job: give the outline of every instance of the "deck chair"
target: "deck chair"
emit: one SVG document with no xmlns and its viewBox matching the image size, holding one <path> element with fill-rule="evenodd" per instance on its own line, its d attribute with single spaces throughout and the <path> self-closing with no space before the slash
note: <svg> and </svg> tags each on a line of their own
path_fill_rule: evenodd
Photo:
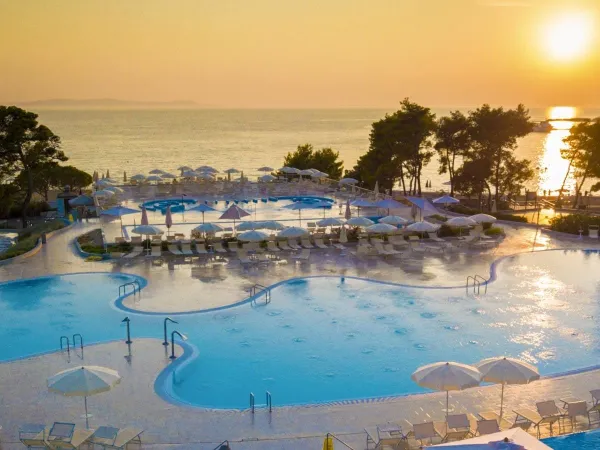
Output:
<svg viewBox="0 0 600 450">
<path fill-rule="evenodd" d="M 448 415 L 445 423 L 441 424 L 441 428 L 436 426 L 436 431 L 442 438 L 442 442 L 446 442 L 465 439 L 473 435 L 470 422 L 467 414 L 459 414 L 455 415 Z"/>
<path fill-rule="evenodd" d="M 286 241 L 277 241 L 277 243 L 280 249 L 286 251 L 291 251 L 292 249 L 288 244 Z"/>
<path fill-rule="evenodd" d="M 158 257 L 162 256 L 162 252 L 161 245 L 153 245 L 151 248 L 151 254 L 150 256 L 154 257 Z"/>
<path fill-rule="evenodd" d="M 303 249 L 299 254 L 295 255 L 293 255 L 293 259 L 295 259 L 299 261 L 308 261 L 310 257 L 310 249 Z"/>
<path fill-rule="evenodd" d="M 19 440 L 29 449 L 46 449 L 46 439 L 49 429 L 45 425 L 37 424 L 26 424 L 19 428 Z"/>
<path fill-rule="evenodd" d="M 219 241 L 213 243 L 213 248 L 215 252 L 220 253 L 227 253 L 227 250 L 223 247 L 221 242 Z"/>
<path fill-rule="evenodd" d="M 127 253 L 124 257 L 125 258 L 133 258 L 138 256 L 142 254 L 144 251 L 143 247 L 139 246 L 134 246 L 134 247 L 131 252 Z"/>
<path fill-rule="evenodd" d="M 392 244 L 383 244 L 383 248 L 387 251 L 389 255 L 401 255 L 402 253 L 402 252 L 395 250 Z"/>
<path fill-rule="evenodd" d="M 242 250 L 238 252 L 238 258 L 241 264 L 244 265 L 248 265 L 253 264 L 257 261 L 251 259 L 245 251 Z"/>
<path fill-rule="evenodd" d="M 298 244 L 296 239 L 289 238 L 288 240 L 288 244 L 291 249 L 296 250 L 300 250 L 301 248 Z"/>
<path fill-rule="evenodd" d="M 368 427 L 364 429 L 367 435 L 367 448 L 374 443 L 374 450 L 392 449 L 399 450 L 409 450 L 409 444 L 405 436 L 401 433 L 395 434 L 388 433 L 384 428 L 378 426 L 376 427 Z"/>
<path fill-rule="evenodd" d="M 174 235 L 170 235 L 168 236 L 167 237 L 167 242 L 172 243 L 176 240 L 176 236 Z"/>
<path fill-rule="evenodd" d="M 332 242 L 332 246 L 337 249 L 340 250 L 345 250 L 346 248 L 342 243 L 338 242 Z"/>
<path fill-rule="evenodd" d="M 168 247 L 169 252 L 175 255 L 183 255 L 182 251 L 180 250 L 176 244 L 169 244 Z"/>
<path fill-rule="evenodd" d="M 80 428 L 76 428 L 74 424 L 55 422 L 47 436 L 47 446 L 52 450 L 74 450 L 79 448 L 82 444 L 86 443 L 93 434 L 95 430 L 89 430 Z"/>
<path fill-rule="evenodd" d="M 115 427 L 105 426 L 100 426 L 90 438 L 89 442 L 95 445 L 98 445 L 106 449 L 125 449 L 129 443 L 141 443 L 141 435 L 144 431 L 143 429 L 129 428 L 120 429 Z"/>
<path fill-rule="evenodd" d="M 131 244 L 137 244 L 141 245 L 142 243 L 142 237 L 140 236 L 132 236 L 130 240 Z"/>
<path fill-rule="evenodd" d="M 198 254 L 206 254 L 208 253 L 205 246 L 205 242 L 203 241 L 199 241 L 201 242 L 195 242 L 195 252 Z"/>
<path fill-rule="evenodd" d="M 115 237 L 115 241 L 114 239 L 115 244 L 122 244 L 126 242 L 125 238 L 123 237 Z"/>
<path fill-rule="evenodd" d="M 306 249 L 310 249 L 315 248 L 313 244 L 310 241 L 308 237 L 305 237 L 301 239 L 301 246 Z"/>
<path fill-rule="evenodd" d="M 595 412 L 598 413 L 600 419 L 600 389 L 595 389 L 597 390 L 591 390 L 590 393 L 592 397 L 592 406 L 588 411 L 588 417 L 589 418 L 591 423 L 591 413 Z"/>
<path fill-rule="evenodd" d="M 229 241 L 227 245 L 227 249 L 231 252 L 235 253 L 238 252 L 239 248 L 239 242 L 236 240 L 231 240 L 233 241 Z"/>
<path fill-rule="evenodd" d="M 267 250 L 273 252 L 280 252 L 281 250 L 281 249 L 277 247 L 276 242 L 272 241 L 267 241 Z"/>
<path fill-rule="evenodd" d="M 588 429 L 591 425 L 591 421 L 589 419 L 589 415 L 587 403 L 584 401 L 579 401 L 581 402 L 569 403 L 566 411 L 565 418 L 570 418 L 572 433 L 575 429 L 576 417 L 579 416 L 583 416 L 588 418 Z"/>
<path fill-rule="evenodd" d="M 374 241 L 373 246 L 377 254 L 381 256 L 387 256 L 391 255 L 385 248 L 384 250 L 383 244 L 380 242 L 375 242 Z M 363 246 L 358 246 L 361 247 Z"/>
<path fill-rule="evenodd" d="M 498 424 L 500 429 L 504 430 L 512 428 L 513 424 L 511 423 L 503 417 L 501 420 L 500 416 L 496 412 L 490 411 L 485 411 L 478 414 L 483 420 L 494 421 Z"/>
<path fill-rule="evenodd" d="M 329 249 L 330 247 L 324 243 L 322 238 L 315 238 L 314 241 L 316 247 L 323 249 Z"/>
<path fill-rule="evenodd" d="M 417 244 L 420 240 L 419 236 L 413 235 L 409 235 L 408 238 L 408 242 L 411 243 L 417 242 Z"/>
<path fill-rule="evenodd" d="M 488 420 L 483 419 L 478 421 L 477 420 L 477 425 L 476 434 L 482 436 L 480 435 L 485 435 L 499 432 L 501 431 L 496 419 Z"/>
<path fill-rule="evenodd" d="M 532 425 L 536 429 L 538 439 L 541 435 L 541 425 L 548 424 L 550 428 L 550 434 L 553 435 L 553 426 L 557 421 L 559 424 L 559 433 L 560 431 L 560 419 L 564 416 L 560 415 L 552 415 L 544 416 L 539 413 L 540 409 L 539 405 L 542 405 L 541 411 L 548 413 L 551 409 L 550 402 L 556 407 L 553 401 L 549 402 L 541 402 L 535 405 L 538 407 L 538 411 L 536 411 L 526 408 L 515 410 L 513 411 L 516 415 L 514 426 L 520 427 L 527 432 Z"/>
<path fill-rule="evenodd" d="M 436 430 L 433 422 L 425 422 L 427 423 L 415 424 L 413 426 L 414 438 L 420 441 L 421 445 L 423 445 L 423 440 L 429 440 L 432 444 L 433 439 L 440 437 Z"/>
<path fill-rule="evenodd" d="M 353 255 L 360 258 L 363 257 L 367 257 L 371 256 L 371 252 L 370 247 L 369 247 L 362 245 L 358 245 L 356 249 L 356 251 L 352 252 Z"/>
<path fill-rule="evenodd" d="M 191 244 L 189 243 L 183 244 L 182 242 L 181 247 L 181 251 L 183 255 L 185 255 L 189 256 L 193 255 L 193 252 L 191 248 Z"/>
</svg>

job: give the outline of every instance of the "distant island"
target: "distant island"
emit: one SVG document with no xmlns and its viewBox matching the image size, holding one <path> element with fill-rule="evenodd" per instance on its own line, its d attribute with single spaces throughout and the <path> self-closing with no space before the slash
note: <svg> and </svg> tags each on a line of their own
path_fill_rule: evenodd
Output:
<svg viewBox="0 0 600 450">
<path fill-rule="evenodd" d="M 18 106 L 26 108 L 51 109 L 162 109 L 190 109 L 207 108 L 211 105 L 201 105 L 193 101 L 171 101 L 167 102 L 145 101 L 133 101 L 113 99 L 108 98 L 106 99 L 84 99 L 80 100 L 74 99 L 53 99 L 22 102 L 13 102 Z"/>
</svg>

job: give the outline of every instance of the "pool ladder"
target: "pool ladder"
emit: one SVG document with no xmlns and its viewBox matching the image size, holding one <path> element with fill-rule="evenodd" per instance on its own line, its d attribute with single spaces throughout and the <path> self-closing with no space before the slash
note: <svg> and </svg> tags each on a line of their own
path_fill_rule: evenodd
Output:
<svg viewBox="0 0 600 450">
<path fill-rule="evenodd" d="M 77 338 L 79 338 L 79 346 L 81 350 L 81 357 L 83 360 L 84 343 L 82 335 L 77 333 L 72 336 L 72 346 L 69 337 L 64 335 L 60 337 L 60 347 L 61 351 L 67 350 L 67 353 L 70 357 L 70 352 L 71 346 L 74 352 L 77 345 Z M 65 346 L 66 343 L 66 348 Z"/>
<path fill-rule="evenodd" d="M 264 408 L 268 408 L 270 414 L 272 411 L 272 396 L 270 392 L 266 391 L 265 395 L 266 401 Z M 255 401 L 255 397 L 253 393 L 251 392 L 249 396 L 250 409 L 253 415 L 257 406 L 256 407 Z M 262 406 L 263 405 L 258 405 L 258 407 Z"/>
<path fill-rule="evenodd" d="M 125 283 L 119 286 L 119 297 L 123 296 L 127 294 L 127 287 L 132 285 L 133 289 L 133 294 L 140 294 L 141 292 L 141 285 L 139 281 L 137 280 L 133 280 L 135 281 Z"/>
<path fill-rule="evenodd" d="M 480 289 L 483 282 L 484 290 L 484 294 L 488 293 L 487 292 L 487 288 L 488 280 L 477 274 L 473 276 L 468 276 L 466 282 L 466 289 L 468 294 L 469 289 L 471 285 L 471 279 L 472 283 L 473 293 L 479 295 L 480 293 Z"/>
<path fill-rule="evenodd" d="M 267 287 L 260 284 L 254 284 L 249 290 L 249 298 L 256 297 L 257 295 L 260 296 L 264 295 L 265 302 L 264 303 L 265 305 L 270 303 L 271 299 L 271 290 Z M 253 298 L 253 303 L 256 304 L 257 298 Z"/>
</svg>

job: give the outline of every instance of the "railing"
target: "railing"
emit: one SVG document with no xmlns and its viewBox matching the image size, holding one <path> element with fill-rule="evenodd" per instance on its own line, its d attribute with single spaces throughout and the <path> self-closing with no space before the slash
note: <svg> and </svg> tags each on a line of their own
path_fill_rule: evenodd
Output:
<svg viewBox="0 0 600 450">
<path fill-rule="evenodd" d="M 141 285 L 138 280 L 133 280 L 135 281 L 125 283 L 119 286 L 119 297 L 126 294 L 127 288 L 127 286 L 133 286 L 133 292 L 134 296 L 137 292 L 139 294 L 141 291 Z"/>
<path fill-rule="evenodd" d="M 69 355 L 70 353 L 70 342 L 68 336 L 61 336 L 60 339 L 60 349 L 63 350 L 64 350 L 63 343 L 63 341 L 66 341 L 66 348 Z"/>
<path fill-rule="evenodd" d="M 227 439 L 219 444 L 212 450 L 219 450 L 230 449 L 229 443 Z"/>
<path fill-rule="evenodd" d="M 253 393 L 251 392 L 249 396 L 249 400 L 251 412 L 254 414 L 255 410 L 255 397 Z"/>
<path fill-rule="evenodd" d="M 266 406 L 269 410 L 269 412 L 272 412 L 272 396 L 270 392 L 268 391 L 266 391 Z"/>
<path fill-rule="evenodd" d="M 76 349 L 75 351 L 76 345 L 77 337 L 79 338 L 79 342 L 81 351 L 81 358 L 83 359 L 84 344 L 82 335 L 78 333 L 72 336 L 72 346 L 73 344 L 74 353 L 76 353 Z"/>
<path fill-rule="evenodd" d="M 264 292 L 265 298 L 265 304 L 266 304 L 270 303 L 271 299 L 271 292 L 270 288 L 267 287 L 260 284 L 254 284 L 249 290 L 249 297 L 254 297 L 258 294 L 263 294 Z M 254 302 L 256 302 L 256 299 L 254 299 Z"/>
<path fill-rule="evenodd" d="M 480 293 L 480 289 L 483 281 L 484 289 L 485 287 L 484 294 L 488 293 L 487 292 L 487 286 L 488 280 L 476 274 L 476 275 L 472 276 L 468 276 L 466 282 L 466 286 L 467 292 L 469 291 L 470 283 L 471 279 L 473 283 L 472 285 L 473 287 L 473 293 L 479 295 Z"/>
<path fill-rule="evenodd" d="M 345 447 L 351 450 L 354 450 L 354 448 L 350 446 L 346 443 L 340 439 L 335 435 L 331 433 L 327 433 L 326 438 L 327 441 L 330 437 L 335 440 L 342 444 Z M 322 448 L 326 448 L 325 446 Z"/>
</svg>

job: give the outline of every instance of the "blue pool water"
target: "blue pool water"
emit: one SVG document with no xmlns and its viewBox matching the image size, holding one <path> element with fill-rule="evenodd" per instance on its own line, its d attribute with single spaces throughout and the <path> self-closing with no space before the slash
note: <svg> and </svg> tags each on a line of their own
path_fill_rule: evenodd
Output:
<svg viewBox="0 0 600 450">
<path fill-rule="evenodd" d="M 600 449 L 600 430 L 574 434 L 566 436 L 544 439 L 543 442 L 554 450 L 596 450 Z"/>
<path fill-rule="evenodd" d="M 505 354 L 525 359 L 539 366 L 542 375 L 597 365 L 600 345 L 598 281 L 594 274 L 600 273 L 600 254 L 594 252 L 550 251 L 520 255 L 502 260 L 498 265 L 498 280 L 490 285 L 488 294 L 477 297 L 467 295 L 464 289 L 442 289 L 412 288 L 347 278 L 329 277 L 297 279 L 273 287 L 271 303 L 263 306 L 249 303 L 214 312 L 179 315 L 177 329 L 186 334 L 198 355 L 162 378 L 158 387 L 176 400 L 204 407 L 221 408 L 247 408 L 249 391 L 260 397 L 269 390 L 276 405 L 308 404 L 391 396 L 423 391 L 410 380 L 410 374 L 421 365 L 442 360 L 453 360 L 471 363 L 486 357 Z M 119 323 L 126 313 L 112 306 L 118 285 L 130 278 L 126 275 L 89 274 L 67 276 L 0 285 L 0 313 L 8 325 L 0 329 L 0 339 L 9 345 L 0 346 L 0 360 L 57 349 L 59 336 L 81 332 L 88 342 L 123 338 L 124 330 Z M 127 313 L 132 319 L 133 336 L 162 338 L 162 315 Z"/>
</svg>

